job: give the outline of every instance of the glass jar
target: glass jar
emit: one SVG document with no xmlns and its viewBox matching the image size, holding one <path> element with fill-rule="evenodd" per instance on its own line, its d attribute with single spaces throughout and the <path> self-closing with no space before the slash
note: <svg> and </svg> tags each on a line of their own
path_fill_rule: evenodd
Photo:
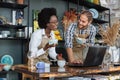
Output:
<svg viewBox="0 0 120 80">
<path fill-rule="evenodd" d="M 18 31 L 16 33 L 16 37 L 24 37 L 25 35 L 23 30 L 22 29 L 18 29 Z"/>
</svg>

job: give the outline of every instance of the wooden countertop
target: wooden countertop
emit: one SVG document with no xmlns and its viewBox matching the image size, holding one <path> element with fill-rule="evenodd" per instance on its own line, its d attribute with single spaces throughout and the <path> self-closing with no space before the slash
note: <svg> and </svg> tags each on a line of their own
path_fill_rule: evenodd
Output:
<svg viewBox="0 0 120 80">
<path fill-rule="evenodd" d="M 93 74 L 104 73 L 119 72 L 120 72 L 120 66 L 114 67 L 105 68 L 97 67 L 71 67 L 65 66 L 64 68 L 54 67 L 47 68 L 43 69 L 41 69 L 38 71 L 39 70 L 30 71 L 28 70 L 28 66 L 26 65 L 20 64 L 22 65 L 14 65 L 12 68 L 12 70 L 20 73 L 24 73 L 38 77 L 45 77 L 43 78 L 48 77 L 56 77 L 57 78 L 64 77 L 79 76 Z"/>
</svg>

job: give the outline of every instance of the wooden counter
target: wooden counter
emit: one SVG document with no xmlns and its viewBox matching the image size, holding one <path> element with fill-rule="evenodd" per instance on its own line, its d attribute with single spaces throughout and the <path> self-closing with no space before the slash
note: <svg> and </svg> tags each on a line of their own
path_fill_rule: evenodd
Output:
<svg viewBox="0 0 120 80">
<path fill-rule="evenodd" d="M 29 71 L 27 65 L 16 65 L 12 67 L 12 70 L 17 72 L 22 73 L 28 74 L 38 78 L 49 78 L 53 77 L 56 78 L 67 77 L 76 76 L 80 76 L 92 74 L 105 73 L 119 72 L 120 70 L 120 66 L 114 67 L 109 67 L 109 70 L 107 67 L 106 69 L 104 68 L 105 69 L 98 67 L 71 67 L 65 66 L 65 68 L 53 67 L 48 68 L 39 70 L 40 71 L 37 70 L 33 71 Z"/>
</svg>

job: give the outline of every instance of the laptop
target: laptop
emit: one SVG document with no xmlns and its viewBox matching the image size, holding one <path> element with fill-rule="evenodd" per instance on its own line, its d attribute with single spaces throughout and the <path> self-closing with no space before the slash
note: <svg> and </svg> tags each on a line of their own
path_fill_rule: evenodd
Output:
<svg viewBox="0 0 120 80">
<path fill-rule="evenodd" d="M 107 47 L 105 46 L 90 46 L 87 53 L 86 59 L 84 60 L 83 64 L 71 63 L 68 64 L 68 66 L 75 67 L 87 67 L 98 66 L 102 64 L 104 57 L 104 56 L 106 52 Z"/>
</svg>

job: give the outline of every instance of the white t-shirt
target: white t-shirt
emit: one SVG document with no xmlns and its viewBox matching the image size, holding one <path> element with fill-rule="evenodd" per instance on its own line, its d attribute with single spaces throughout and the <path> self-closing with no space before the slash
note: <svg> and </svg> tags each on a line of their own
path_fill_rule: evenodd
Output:
<svg viewBox="0 0 120 80">
<path fill-rule="evenodd" d="M 38 48 L 39 45 L 41 44 L 42 38 L 43 35 L 47 37 L 45 34 L 45 29 L 39 29 L 37 30 L 32 34 L 31 39 L 29 43 L 29 52 L 31 52 L 29 56 L 28 54 L 28 57 L 34 57 L 35 58 L 45 53 L 46 51 L 43 50 L 43 48 L 39 49 Z M 48 53 L 51 58 L 56 59 L 57 54 L 55 50 L 55 47 L 52 47 L 48 49 Z M 55 39 L 55 36 L 52 30 L 50 34 L 50 35 L 52 39 Z"/>
</svg>

